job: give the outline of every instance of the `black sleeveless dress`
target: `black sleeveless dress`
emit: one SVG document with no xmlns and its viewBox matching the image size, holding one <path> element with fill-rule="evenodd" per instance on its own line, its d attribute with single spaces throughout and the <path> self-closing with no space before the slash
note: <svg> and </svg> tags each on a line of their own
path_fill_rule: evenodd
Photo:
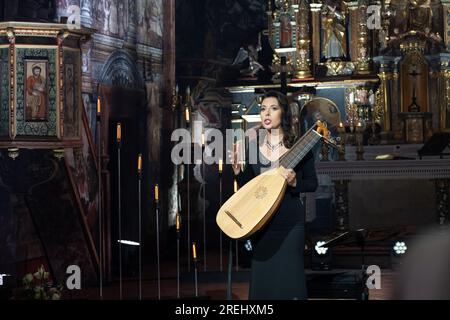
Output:
<svg viewBox="0 0 450 320">
<path fill-rule="evenodd" d="M 265 227 L 250 237 L 252 245 L 251 275 L 249 293 L 249 299 L 254 300 L 272 299 L 276 300 L 307 299 L 306 280 L 304 267 L 305 215 L 305 208 L 300 198 L 300 193 L 313 192 L 317 189 L 317 178 L 315 170 L 313 153 L 309 153 L 294 169 L 296 173 L 297 183 L 295 188 L 288 186 L 284 197 L 277 211 Z M 261 158 L 265 156 L 259 151 L 257 164 L 246 164 L 244 170 L 236 178 L 240 187 L 257 175 L 270 168 L 271 164 L 266 158 L 262 165 Z"/>
</svg>

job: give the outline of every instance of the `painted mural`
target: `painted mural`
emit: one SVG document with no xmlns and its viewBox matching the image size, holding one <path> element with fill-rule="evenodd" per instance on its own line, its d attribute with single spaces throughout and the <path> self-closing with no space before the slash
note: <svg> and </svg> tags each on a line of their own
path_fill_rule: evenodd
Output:
<svg viewBox="0 0 450 320">
<path fill-rule="evenodd" d="M 70 50 L 68 49 L 64 51 L 64 76 L 65 74 L 64 91 L 65 102 L 64 111 L 64 134 L 66 138 L 75 138 L 79 136 L 80 118 L 80 98 L 79 94 L 80 82 L 80 53 L 76 50 Z"/>
<path fill-rule="evenodd" d="M 163 15 L 163 7 L 162 0 L 136 0 L 137 14 L 137 39 L 138 43 L 148 44 L 158 48 L 162 48 Z"/>
<path fill-rule="evenodd" d="M 57 114 L 57 101 L 56 97 L 57 93 L 56 70 L 56 49 L 42 48 L 17 48 L 16 52 L 17 60 L 17 119 L 17 135 L 33 136 L 56 136 Z"/>
<path fill-rule="evenodd" d="M 88 135 L 90 134 L 87 127 L 83 127 L 82 134 L 81 134 L 83 146 L 82 148 L 66 149 L 65 154 L 66 162 L 68 165 L 75 183 L 78 188 L 78 194 L 86 216 L 91 217 L 95 216 L 98 205 L 98 181 L 95 161 L 93 153 L 91 151 L 91 146 Z M 85 120 L 84 123 L 88 124 Z"/>
<path fill-rule="evenodd" d="M 92 7 L 94 26 L 98 31 L 98 32 L 106 35 L 115 36 L 122 38 L 124 38 L 126 34 L 126 27 L 128 24 L 128 1 L 112 0 L 98 0 L 92 2 Z"/>
</svg>

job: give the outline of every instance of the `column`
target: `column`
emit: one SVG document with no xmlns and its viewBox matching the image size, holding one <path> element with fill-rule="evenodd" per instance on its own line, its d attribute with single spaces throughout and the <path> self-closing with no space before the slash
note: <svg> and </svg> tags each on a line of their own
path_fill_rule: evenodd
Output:
<svg viewBox="0 0 450 320">
<path fill-rule="evenodd" d="M 296 78 L 307 78 L 311 76 L 310 61 L 310 47 L 309 24 L 309 15 L 308 4 L 306 0 L 300 0 L 299 9 L 296 15 L 297 21 L 297 46 L 295 68 L 295 74 L 294 74 Z"/>
<path fill-rule="evenodd" d="M 310 6 L 311 14 L 312 36 L 313 58 L 313 63 L 316 64 L 320 62 L 320 45 L 321 31 L 320 16 L 320 12 L 322 5 L 323 4 L 317 3 L 311 3 Z"/>
<path fill-rule="evenodd" d="M 92 27 L 92 18 L 91 14 L 92 8 L 92 1 L 84 0 L 82 0 L 81 3 L 81 23 L 83 27 L 87 27 L 88 28 Z"/>
</svg>

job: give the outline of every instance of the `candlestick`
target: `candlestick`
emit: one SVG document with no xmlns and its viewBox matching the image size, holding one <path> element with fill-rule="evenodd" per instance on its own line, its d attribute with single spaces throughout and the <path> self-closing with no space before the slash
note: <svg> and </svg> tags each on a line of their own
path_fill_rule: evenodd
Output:
<svg viewBox="0 0 450 320">
<path fill-rule="evenodd" d="M 97 147 L 98 149 L 97 153 L 98 167 L 98 204 L 99 238 L 99 291 L 100 299 L 103 300 L 103 227 L 102 204 L 102 163 L 101 165 L 102 157 L 102 147 L 101 124 L 100 101 L 100 97 L 98 97 L 97 114 Z"/>
<path fill-rule="evenodd" d="M 341 121 L 337 129 L 340 141 L 339 142 L 339 151 L 338 153 L 339 157 L 339 161 L 345 161 L 345 153 L 346 133 L 345 128 L 342 122 Z"/>
<path fill-rule="evenodd" d="M 192 244 L 192 253 L 194 261 L 198 260 L 197 259 L 196 243 L 194 241 Z"/>
<path fill-rule="evenodd" d="M 223 163 L 222 159 L 219 159 L 218 176 L 219 174 L 219 209 L 222 205 L 222 179 Z M 222 245 L 223 239 L 223 233 L 221 229 L 219 227 L 219 260 L 220 270 L 222 273 L 223 269 L 223 243 Z"/>
<path fill-rule="evenodd" d="M 122 138 L 122 132 L 121 123 L 119 123 L 121 122 L 117 123 L 116 136 L 117 142 L 120 143 Z"/>
<path fill-rule="evenodd" d="M 118 226 L 119 230 L 118 234 L 119 236 L 119 240 L 122 241 L 122 234 L 121 213 L 121 141 L 122 137 L 121 132 L 121 125 L 120 121 L 117 125 L 116 136 L 117 142 L 117 146 L 118 154 L 117 152 L 118 160 Z M 119 295 L 121 301 L 123 292 L 122 291 L 122 242 L 120 242 L 119 245 Z"/>
<path fill-rule="evenodd" d="M 99 95 L 97 98 L 97 115 L 99 116 L 101 113 L 101 99 Z"/>
<path fill-rule="evenodd" d="M 138 250 L 139 268 L 139 300 L 142 300 L 142 213 L 141 215 L 142 207 L 141 195 L 142 175 L 142 154 L 139 154 L 138 157 L 138 224 L 139 246 Z"/>
<path fill-rule="evenodd" d="M 195 292 L 195 297 L 198 297 L 198 286 L 197 269 L 197 259 L 196 244 L 194 241 L 192 244 L 193 259 L 194 263 L 194 274 Z"/>
<path fill-rule="evenodd" d="M 363 140 L 363 136 L 364 128 L 361 122 L 358 122 L 357 126 L 356 127 L 356 146 L 357 144 L 356 151 L 356 160 L 361 161 L 359 160 L 364 160 L 363 154 L 364 154 Z"/>
<path fill-rule="evenodd" d="M 189 108 L 187 105 L 185 108 L 185 119 L 187 124 L 189 124 L 190 120 Z"/>
<path fill-rule="evenodd" d="M 142 170 L 142 154 L 139 154 L 138 157 L 138 173 L 141 174 Z"/>
<path fill-rule="evenodd" d="M 223 168 L 223 163 L 222 159 L 219 159 L 219 163 L 218 167 L 219 171 L 219 174 L 222 174 Z"/>
<path fill-rule="evenodd" d="M 181 218 L 179 213 L 177 213 L 176 216 L 176 224 L 177 244 L 177 298 L 180 298 L 180 242 Z"/>
<path fill-rule="evenodd" d="M 161 277 L 160 274 L 160 254 L 159 233 L 159 202 L 159 195 L 158 184 L 156 184 L 155 187 L 155 201 L 156 225 L 157 255 L 157 285 L 158 295 L 158 299 L 159 301 L 161 297 L 160 282 Z"/>
</svg>

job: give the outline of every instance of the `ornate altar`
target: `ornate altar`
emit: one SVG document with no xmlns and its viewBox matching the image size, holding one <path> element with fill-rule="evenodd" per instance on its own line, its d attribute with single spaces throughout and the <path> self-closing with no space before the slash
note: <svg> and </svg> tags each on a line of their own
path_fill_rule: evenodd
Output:
<svg viewBox="0 0 450 320">
<path fill-rule="evenodd" d="M 75 30 L 66 24 L 60 24 L 12 22 L 0 23 L 0 83 L 1 87 L 0 130 L 0 148 L 7 148 L 13 156 L 17 155 L 17 150 L 22 148 L 59 149 L 66 147 L 81 146 L 81 110 L 82 106 L 81 93 L 81 56 L 80 41 L 85 40 L 90 33 L 86 30 L 80 29 Z"/>
<path fill-rule="evenodd" d="M 449 111 L 448 86 L 448 64 L 450 57 L 446 51 L 447 35 L 446 24 L 447 16 L 441 12 L 447 12 L 447 4 L 436 1 L 386 1 L 381 8 L 381 28 L 378 32 L 380 42 L 379 55 L 373 58 L 379 67 L 379 75 L 381 82 L 380 90 L 382 110 L 383 139 L 385 143 L 393 142 L 422 143 L 436 131 L 446 131 L 450 130 L 446 121 Z M 440 36 L 444 34 L 445 40 Z"/>
</svg>

